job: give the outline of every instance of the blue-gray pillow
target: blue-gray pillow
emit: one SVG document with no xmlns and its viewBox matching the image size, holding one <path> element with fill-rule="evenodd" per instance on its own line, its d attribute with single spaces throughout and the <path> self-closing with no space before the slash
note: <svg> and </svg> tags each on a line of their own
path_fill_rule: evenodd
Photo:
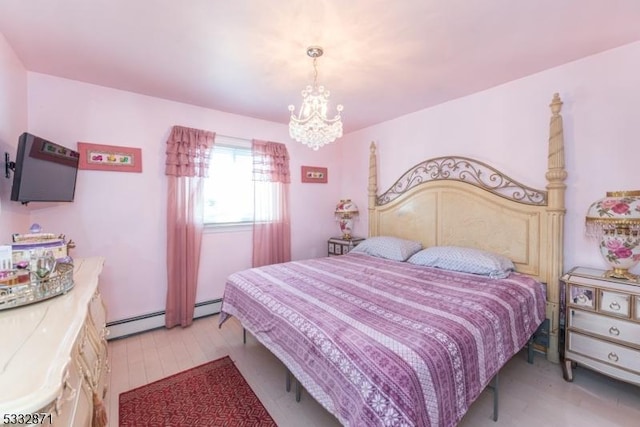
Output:
<svg viewBox="0 0 640 427">
<path fill-rule="evenodd" d="M 369 255 L 397 261 L 405 261 L 414 254 L 422 249 L 422 243 L 389 236 L 377 236 L 368 238 L 356 246 L 351 252 L 364 253 Z"/>
<path fill-rule="evenodd" d="M 473 248 L 452 246 L 434 246 L 422 250 L 414 254 L 407 262 L 413 264 L 440 268 L 448 270 L 456 271 L 488 276 L 492 278 L 507 278 L 511 272 L 515 270 L 515 266 L 511 260 L 501 255 L 487 251 Z"/>
</svg>

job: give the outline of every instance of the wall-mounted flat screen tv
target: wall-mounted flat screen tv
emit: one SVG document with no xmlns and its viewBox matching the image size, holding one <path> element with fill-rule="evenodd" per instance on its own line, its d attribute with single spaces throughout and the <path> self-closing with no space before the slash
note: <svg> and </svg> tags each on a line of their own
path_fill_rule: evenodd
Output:
<svg viewBox="0 0 640 427">
<path fill-rule="evenodd" d="M 11 200 L 18 201 L 25 203 L 35 201 L 62 202 L 72 202 L 74 198 L 79 158 L 79 153 L 68 148 L 28 133 L 24 133 L 19 137 L 11 195 Z"/>
</svg>

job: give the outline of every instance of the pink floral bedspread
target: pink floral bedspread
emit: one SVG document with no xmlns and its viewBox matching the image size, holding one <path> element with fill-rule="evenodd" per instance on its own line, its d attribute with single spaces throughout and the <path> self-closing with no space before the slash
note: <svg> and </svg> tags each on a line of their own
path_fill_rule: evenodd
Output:
<svg viewBox="0 0 640 427">
<path fill-rule="evenodd" d="M 454 426 L 459 422 L 470 406 L 503 365 L 526 344 L 527 340 L 545 318 L 545 299 L 542 284 L 526 276 L 515 274 L 501 280 L 422 267 L 359 254 L 348 254 L 343 256 L 285 263 L 241 271 L 230 276 L 225 288 L 220 325 L 230 316 L 236 316 L 244 327 L 283 362 L 310 394 L 342 423 L 351 426 Z"/>
</svg>

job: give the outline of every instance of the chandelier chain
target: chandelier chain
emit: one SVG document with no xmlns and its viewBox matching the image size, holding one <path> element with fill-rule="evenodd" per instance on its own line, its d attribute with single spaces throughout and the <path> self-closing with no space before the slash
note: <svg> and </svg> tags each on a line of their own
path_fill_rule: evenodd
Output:
<svg viewBox="0 0 640 427">
<path fill-rule="evenodd" d="M 318 86 L 317 83 L 318 74 L 317 65 L 317 57 L 313 57 L 313 63 L 314 73 L 313 84 L 314 88 Z"/>
</svg>

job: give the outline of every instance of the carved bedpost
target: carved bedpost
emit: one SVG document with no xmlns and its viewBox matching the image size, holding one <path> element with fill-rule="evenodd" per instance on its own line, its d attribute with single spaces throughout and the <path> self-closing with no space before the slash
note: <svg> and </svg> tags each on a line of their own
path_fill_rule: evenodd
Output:
<svg viewBox="0 0 640 427">
<path fill-rule="evenodd" d="M 369 233 L 369 237 L 377 235 L 376 224 L 377 226 L 377 221 L 373 221 L 373 217 L 375 212 L 377 193 L 377 174 L 376 151 L 375 142 L 371 142 L 370 146 L 369 167 L 368 193 Z"/>
<path fill-rule="evenodd" d="M 546 264 L 549 268 L 546 273 L 547 291 L 547 318 L 550 319 L 549 344 L 547 355 L 548 360 L 559 363 L 559 350 L 558 346 L 560 309 L 560 280 L 563 270 L 563 254 L 565 203 L 565 192 L 566 186 L 564 182 L 567 177 L 567 173 L 565 169 L 564 152 L 563 123 L 560 113 L 562 102 L 558 93 L 554 93 L 550 106 L 552 114 L 550 121 L 550 129 L 548 151 L 548 170 L 546 174 L 548 195 L 547 218 L 547 240 L 549 247 Z"/>
</svg>

